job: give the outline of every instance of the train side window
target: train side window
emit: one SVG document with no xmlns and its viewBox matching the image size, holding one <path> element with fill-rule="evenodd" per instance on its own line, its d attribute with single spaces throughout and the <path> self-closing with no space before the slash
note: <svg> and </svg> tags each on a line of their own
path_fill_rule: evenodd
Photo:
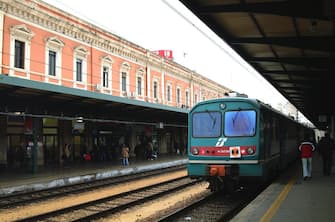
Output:
<svg viewBox="0 0 335 222">
<path fill-rule="evenodd" d="M 224 132 L 225 136 L 252 136 L 255 134 L 256 126 L 256 112 L 253 110 L 240 110 L 236 111 L 229 111 L 225 113 Z"/>
<path fill-rule="evenodd" d="M 204 112 L 194 113 L 192 117 L 192 131 L 193 137 L 204 137 L 206 138 L 217 137 L 221 136 L 221 125 L 222 127 L 221 121 L 222 123 L 221 117 L 221 113 L 216 111 L 208 111 Z"/>
</svg>

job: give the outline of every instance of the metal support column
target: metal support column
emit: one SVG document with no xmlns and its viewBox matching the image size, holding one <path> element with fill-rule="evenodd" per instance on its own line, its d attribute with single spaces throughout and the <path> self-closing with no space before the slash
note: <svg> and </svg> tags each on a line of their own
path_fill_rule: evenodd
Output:
<svg viewBox="0 0 335 222">
<path fill-rule="evenodd" d="M 32 160 L 33 162 L 32 173 L 35 174 L 38 172 L 38 151 L 39 145 L 38 147 L 39 137 L 39 118 L 33 118 L 33 151 Z"/>
</svg>

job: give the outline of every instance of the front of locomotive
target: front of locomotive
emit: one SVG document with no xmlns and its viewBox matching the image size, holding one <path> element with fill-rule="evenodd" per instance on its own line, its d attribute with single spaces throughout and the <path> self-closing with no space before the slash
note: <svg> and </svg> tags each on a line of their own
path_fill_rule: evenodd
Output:
<svg viewBox="0 0 335 222">
<path fill-rule="evenodd" d="M 250 176 L 261 173 L 257 167 L 258 163 L 259 149 L 259 134 L 258 130 L 259 106 L 256 101 L 244 98 L 225 98 L 207 101 L 198 104 L 190 111 L 188 119 L 189 128 L 188 129 L 188 175 L 192 178 L 202 178 L 208 180 L 213 191 L 229 185 L 229 187 L 236 183 L 241 176 Z"/>
</svg>

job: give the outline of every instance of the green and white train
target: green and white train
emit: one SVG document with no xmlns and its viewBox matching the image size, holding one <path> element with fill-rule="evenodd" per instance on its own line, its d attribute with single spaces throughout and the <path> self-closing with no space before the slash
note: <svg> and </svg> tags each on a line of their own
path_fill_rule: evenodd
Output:
<svg viewBox="0 0 335 222">
<path fill-rule="evenodd" d="M 230 192 L 241 179 L 247 179 L 255 181 L 264 182 L 279 173 L 299 157 L 297 146 L 306 133 L 314 136 L 314 130 L 273 109 L 269 106 L 255 99 L 236 97 L 224 97 L 226 98 L 217 99 L 201 102 L 194 106 L 190 112 L 188 118 L 188 166 L 187 164 L 188 175 L 193 178 L 202 178 L 209 181 L 211 190 L 218 190 L 223 188 Z"/>
</svg>

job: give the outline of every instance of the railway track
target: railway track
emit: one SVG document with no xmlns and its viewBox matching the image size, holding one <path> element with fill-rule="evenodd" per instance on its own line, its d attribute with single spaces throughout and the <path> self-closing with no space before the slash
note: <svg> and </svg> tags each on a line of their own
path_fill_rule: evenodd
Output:
<svg viewBox="0 0 335 222">
<path fill-rule="evenodd" d="M 220 191 L 212 193 L 212 194 L 194 202 L 187 206 L 169 214 L 161 217 L 156 221 L 163 222 L 174 222 L 197 221 L 215 222 L 224 221 L 228 221 L 234 216 L 256 197 L 259 193 L 265 189 L 265 186 L 261 186 L 252 184 L 248 184 L 245 189 L 241 187 L 241 189 L 236 190 L 233 194 L 229 195 L 224 195 L 224 193 Z"/>
<path fill-rule="evenodd" d="M 214 193 L 208 197 L 204 198 L 209 192 L 206 191 L 203 195 L 187 196 L 183 193 L 199 193 L 200 187 L 194 188 L 190 186 L 200 186 L 199 181 L 190 179 L 186 174 L 178 172 L 177 174 L 173 172 L 183 170 L 183 167 L 173 168 L 166 169 L 168 177 L 165 176 L 161 178 L 163 172 L 160 170 L 143 175 L 122 176 L 118 182 L 113 181 L 111 185 L 116 192 L 107 187 L 107 193 L 104 187 L 102 192 L 94 187 L 77 190 L 68 193 L 64 198 L 48 199 L 38 204 L 31 200 L 26 203 L 34 203 L 34 204 L 20 207 L 16 210 L 12 208 L 6 212 L 6 209 L 0 209 L 0 215 L 9 215 L 5 221 L 89 221 L 100 220 L 103 218 L 116 218 L 120 217 L 127 218 L 132 215 L 141 221 L 189 221 L 227 221 L 231 218 L 253 199 L 257 196 L 261 189 L 265 189 L 251 184 L 247 184 L 244 189 L 239 189 L 229 196 L 218 192 Z M 151 211 L 156 213 L 149 215 L 149 219 L 146 219 L 147 213 L 142 215 L 142 211 L 135 210 L 147 208 L 150 207 Z M 129 189 L 130 188 L 126 188 L 128 184 L 135 183 L 139 184 Z M 204 190 L 207 186 L 207 182 L 201 185 Z M 150 178 L 155 178 L 155 183 L 149 182 Z M 90 199 L 86 198 L 86 191 L 89 192 Z M 149 181 L 146 186 L 143 185 L 144 181 Z M 176 200 L 175 205 L 168 204 Z M 88 191 L 96 189 L 94 193 Z M 64 194 L 56 195 L 56 197 L 65 195 Z M 164 209 L 159 207 L 170 206 Z M 26 208 L 31 210 L 28 214 Z M 41 209 L 47 206 L 51 206 L 45 209 Z M 181 178 L 176 179 L 176 175 Z M 163 201 L 166 205 L 161 205 Z M 65 205 L 62 199 L 65 199 Z M 155 177 L 158 173 L 159 177 Z M 193 204 L 189 204 L 190 200 Z"/>
<path fill-rule="evenodd" d="M 184 165 L 172 167 L 150 171 L 129 175 L 123 176 L 113 177 L 106 179 L 100 180 L 96 180 L 91 182 L 81 183 L 65 186 L 48 189 L 30 192 L 18 193 L 0 197 L 0 209 L 6 209 L 26 205 L 31 203 L 35 203 L 38 201 L 42 201 L 53 198 L 62 197 L 66 195 L 79 194 L 77 193 L 86 192 L 101 188 L 124 183 L 138 179 L 146 177 L 155 176 L 160 174 L 172 172 L 185 169 Z"/>
<path fill-rule="evenodd" d="M 134 206 L 139 205 L 157 198 L 164 196 L 193 185 L 200 182 L 199 181 L 190 179 L 187 176 L 167 181 L 137 189 L 111 196 L 84 203 L 42 214 L 41 214 L 18 220 L 17 221 L 89 221 L 97 220 L 101 218 L 109 216 Z"/>
</svg>

